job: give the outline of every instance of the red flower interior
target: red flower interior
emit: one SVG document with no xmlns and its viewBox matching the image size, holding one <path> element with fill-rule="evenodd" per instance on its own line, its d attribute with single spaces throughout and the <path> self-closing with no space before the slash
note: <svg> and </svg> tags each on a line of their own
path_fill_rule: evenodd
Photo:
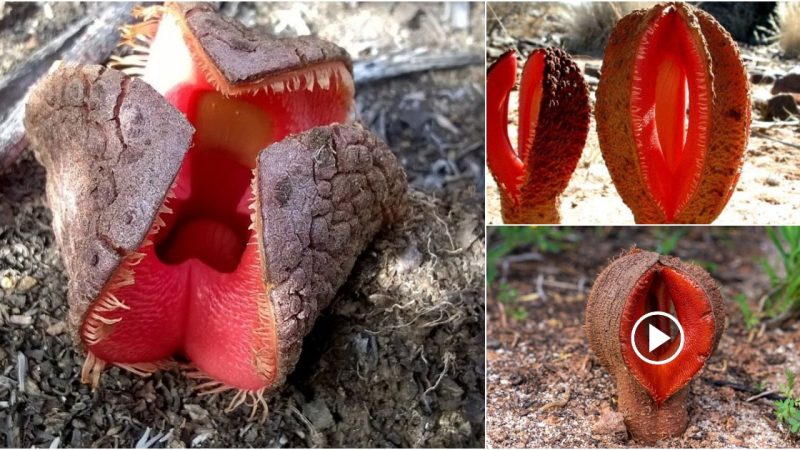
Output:
<svg viewBox="0 0 800 450">
<path fill-rule="evenodd" d="M 544 51 L 537 50 L 530 54 L 523 70 L 519 91 L 519 117 L 518 144 L 515 152 L 508 136 L 508 104 L 510 94 L 516 82 L 516 61 L 515 54 L 512 50 L 503 54 L 489 69 L 487 76 L 487 141 L 488 145 L 487 163 L 498 181 L 513 199 L 518 199 L 520 189 L 525 177 L 525 167 L 532 149 L 535 136 L 542 96 L 542 81 L 544 70 Z"/>
<path fill-rule="evenodd" d="M 636 57 L 631 98 L 631 123 L 640 164 L 648 187 L 654 199 L 666 216 L 666 221 L 672 221 L 685 205 L 698 186 L 708 144 L 710 123 L 710 98 L 708 73 L 704 60 L 702 43 L 695 42 L 683 17 L 673 8 L 667 8 L 662 16 L 655 20 L 643 35 Z"/>
<path fill-rule="evenodd" d="M 715 322 L 711 303 L 703 289 L 685 275 L 672 268 L 657 264 L 640 278 L 625 304 L 620 322 L 619 335 L 623 359 L 627 367 L 638 381 L 646 388 L 650 395 L 659 405 L 691 381 L 692 377 L 702 368 L 711 353 L 715 334 Z M 668 312 L 677 318 L 684 330 L 684 347 L 675 359 L 666 364 L 654 365 L 641 360 L 635 353 L 630 342 L 631 333 L 637 320 L 645 314 L 654 311 Z M 646 358 L 657 361 L 663 361 L 674 354 L 680 343 L 678 332 L 667 317 L 659 317 L 652 322 L 643 321 L 637 329 L 635 337 L 637 350 Z M 648 348 L 648 322 L 674 338 L 651 352 Z"/>
<path fill-rule="evenodd" d="M 353 98 L 353 81 L 345 63 L 326 63 L 302 68 L 242 86 L 232 86 L 214 74 L 213 66 L 190 35 L 183 32 L 181 19 L 165 12 L 151 46 L 143 78 L 188 118 L 197 131 L 170 193 L 146 241 L 135 255 L 129 255 L 88 311 L 81 333 L 92 358 L 136 370 L 148 370 L 151 364 L 178 354 L 186 355 L 202 373 L 231 387 L 255 391 L 269 384 L 276 371 L 276 334 L 261 257 L 260 224 L 254 222 L 256 205 L 251 187 L 257 154 L 273 142 L 317 126 L 346 121 Z"/>
</svg>

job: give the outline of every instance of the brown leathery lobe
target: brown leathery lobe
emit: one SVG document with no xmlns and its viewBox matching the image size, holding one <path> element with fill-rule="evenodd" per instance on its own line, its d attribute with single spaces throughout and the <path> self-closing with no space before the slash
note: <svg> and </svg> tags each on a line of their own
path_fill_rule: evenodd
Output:
<svg viewBox="0 0 800 450">
<path fill-rule="evenodd" d="M 744 161 L 748 141 L 751 122 L 751 104 L 748 74 L 742 62 L 738 47 L 729 34 L 711 15 L 701 10 L 694 11 L 711 54 L 714 71 L 714 89 L 715 97 L 712 112 L 711 134 L 714 138 L 711 143 L 697 193 L 688 203 L 675 221 L 682 223 L 710 223 L 720 214 L 736 187 Z"/>
<path fill-rule="evenodd" d="M 505 223 L 524 223 L 535 224 L 560 223 L 560 216 L 558 212 L 559 197 L 567 186 L 582 153 L 589 127 L 590 108 L 588 87 L 577 65 L 567 53 L 558 48 L 546 48 L 545 53 L 540 110 L 533 140 L 530 146 L 531 150 L 525 163 L 525 179 L 522 184 L 516 207 L 502 208 Z M 506 205 L 512 200 L 501 194 L 501 204 Z"/>
<path fill-rule="evenodd" d="M 180 12 L 185 20 L 185 25 L 199 46 L 196 50 L 202 50 L 214 67 L 206 67 L 217 72 L 230 84 L 235 86 L 253 84 L 268 78 L 314 65 L 333 62 L 343 62 L 352 73 L 352 63 L 347 51 L 333 43 L 313 36 L 303 36 L 287 38 L 275 38 L 246 27 L 236 20 L 219 13 L 213 5 L 208 3 L 193 3 L 169 2 L 166 6 Z"/>
<path fill-rule="evenodd" d="M 716 348 L 723 332 L 725 316 L 723 301 L 718 287 L 708 273 L 700 267 L 682 262 L 680 259 L 634 248 L 614 260 L 600 273 L 595 281 L 587 303 L 585 315 L 585 331 L 590 347 L 603 367 L 610 373 L 617 386 L 619 409 L 624 415 L 627 428 L 637 440 L 650 444 L 662 439 L 678 436 L 683 433 L 688 423 L 687 403 L 690 383 Z M 699 301 L 705 302 L 706 312 L 702 315 L 713 314 L 713 320 L 709 323 L 712 334 L 708 342 L 708 348 L 692 349 L 689 334 L 697 335 L 705 332 L 690 315 L 681 313 L 692 308 L 691 301 L 684 298 L 673 298 L 677 318 L 683 323 L 688 345 L 680 353 L 692 352 L 686 358 L 699 358 L 698 367 L 692 372 L 685 373 L 681 360 L 673 361 L 678 367 L 666 366 L 669 373 L 669 379 L 647 379 L 647 375 L 631 365 L 633 356 L 627 341 L 629 334 L 620 332 L 626 320 L 638 319 L 625 316 L 625 310 L 637 294 L 651 289 L 652 275 L 665 270 L 672 271 L 701 293 Z M 662 399 L 655 395 L 652 383 L 669 384 L 672 388 L 672 394 Z"/>
<path fill-rule="evenodd" d="M 115 70 L 96 65 L 80 66 L 60 65 L 34 87 L 26 107 L 25 128 L 37 158 L 47 169 L 47 198 L 53 213 L 53 229 L 68 275 L 69 325 L 74 330 L 78 330 L 88 307 L 126 256 L 137 249 L 149 231 L 189 147 L 194 129 L 184 117 L 146 83 Z"/>
<path fill-rule="evenodd" d="M 278 331 L 279 361 L 277 385 L 281 385 L 298 360 L 304 337 L 310 332 L 320 312 L 324 309 L 347 278 L 357 259 L 380 230 L 402 220 L 407 214 L 407 186 L 405 174 L 399 162 L 388 147 L 360 124 L 356 123 L 319 127 L 273 144 L 260 154 L 254 182 L 257 199 L 256 229 L 261 229 L 265 273 Z"/>
<path fill-rule="evenodd" d="M 582 153 L 589 127 L 589 116 L 590 112 L 588 87 L 577 65 L 566 52 L 558 48 L 546 49 L 541 108 L 533 144 L 534 149 L 529 158 L 529 166 L 528 179 L 536 182 L 523 186 L 522 193 L 523 202 L 547 198 L 556 198 L 565 189 Z"/>
<path fill-rule="evenodd" d="M 623 200 L 632 210 L 636 223 L 710 223 L 719 215 L 735 189 L 743 162 L 750 125 L 750 96 L 747 75 L 736 44 L 725 29 L 708 14 L 688 3 L 661 3 L 648 9 L 638 10 L 622 18 L 612 32 L 605 51 L 595 110 L 599 143 L 613 182 Z M 633 91 L 640 88 L 634 75 L 634 66 L 643 40 L 651 30 L 655 22 L 671 11 L 676 12 L 690 32 L 693 49 L 697 54 L 705 74 L 702 90 L 709 96 L 707 105 L 689 105 L 689 109 L 707 109 L 708 122 L 701 133 L 707 133 L 707 141 L 701 147 L 702 156 L 693 163 L 696 167 L 691 178 L 696 184 L 674 214 L 665 212 L 648 185 L 642 160 L 637 148 L 631 116 Z"/>
<path fill-rule="evenodd" d="M 663 212 L 659 211 L 655 201 L 648 192 L 641 174 L 639 160 L 633 140 L 633 131 L 628 112 L 630 107 L 631 87 L 633 83 L 633 67 L 639 41 L 649 22 L 646 18 L 655 14 L 653 11 L 637 10 L 621 18 L 611 33 L 605 49 L 601 75 L 596 94 L 595 114 L 598 139 L 604 160 L 615 187 L 625 203 L 633 211 L 636 223 L 659 223 L 664 221 Z"/>
</svg>

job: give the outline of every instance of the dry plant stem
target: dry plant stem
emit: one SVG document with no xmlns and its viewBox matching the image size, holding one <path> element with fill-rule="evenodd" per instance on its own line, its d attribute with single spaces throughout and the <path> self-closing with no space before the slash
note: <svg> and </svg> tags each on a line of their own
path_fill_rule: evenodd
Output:
<svg viewBox="0 0 800 450">
<path fill-rule="evenodd" d="M 558 210 L 559 198 L 554 198 L 551 203 L 545 203 L 533 205 L 527 204 L 516 206 L 506 193 L 500 190 L 501 209 L 502 219 L 505 224 L 556 224 L 560 223 L 560 215 Z"/>
<path fill-rule="evenodd" d="M 680 436 L 688 425 L 688 412 L 686 405 L 689 394 L 689 386 L 684 387 L 660 406 L 655 403 L 647 392 L 634 378 L 622 374 L 616 377 L 618 386 L 618 400 L 619 410 L 623 413 L 626 426 L 631 434 L 637 439 L 647 443 L 653 443 L 663 439 Z"/>
</svg>

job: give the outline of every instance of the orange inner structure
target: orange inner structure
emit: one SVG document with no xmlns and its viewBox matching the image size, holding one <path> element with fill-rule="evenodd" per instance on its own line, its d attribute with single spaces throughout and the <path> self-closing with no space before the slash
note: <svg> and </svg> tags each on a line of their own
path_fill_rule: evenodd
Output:
<svg viewBox="0 0 800 450">
<path fill-rule="evenodd" d="M 622 355 L 626 365 L 633 375 L 646 389 L 657 404 L 662 403 L 690 381 L 696 372 L 700 370 L 711 353 L 715 332 L 715 323 L 711 303 L 704 291 L 683 274 L 669 267 L 657 265 L 649 270 L 638 282 L 624 305 L 619 331 Z M 645 362 L 636 355 L 631 345 L 631 334 L 636 321 L 645 314 L 654 311 L 662 311 L 674 315 L 682 325 L 684 333 L 684 347 L 675 359 L 665 364 L 655 365 Z M 639 325 L 635 337 L 636 347 L 643 356 L 654 361 L 664 361 L 675 353 L 681 343 L 677 330 L 671 329 L 671 320 L 660 316 L 654 322 L 644 321 Z M 648 324 L 652 324 L 661 331 L 673 337 L 673 339 L 650 352 L 648 346 Z"/>
<path fill-rule="evenodd" d="M 87 313 L 81 332 L 92 359 L 146 372 L 153 362 L 184 354 L 202 374 L 224 385 L 250 391 L 260 390 L 273 380 L 277 366 L 277 339 L 261 254 L 261 229 L 251 186 L 258 153 L 273 142 L 317 126 L 346 121 L 353 98 L 352 78 L 343 62 L 321 64 L 272 77 L 247 92 L 225 89 L 238 94 L 228 97 L 219 91 L 226 81 L 215 78 L 215 67 L 203 54 L 190 50 L 198 46 L 183 31 L 181 18 L 165 12 L 152 45 L 143 78 L 187 117 L 196 130 L 192 144 L 178 173 L 172 189 L 144 245 L 135 253 L 128 256 Z"/>
<path fill-rule="evenodd" d="M 524 67 L 520 83 L 519 100 L 519 119 L 518 144 L 515 152 L 508 136 L 508 106 L 510 94 L 516 82 L 516 61 L 513 50 L 503 55 L 491 66 L 487 76 L 487 163 L 498 181 L 514 200 L 518 200 L 521 187 L 525 177 L 525 167 L 532 149 L 539 116 L 542 94 L 542 82 L 544 67 L 544 51 L 534 51 L 529 57 Z"/>
<path fill-rule="evenodd" d="M 688 201 L 697 188 L 705 159 L 710 123 L 709 114 L 711 97 L 708 71 L 702 51 L 702 45 L 696 42 L 684 20 L 673 8 L 667 8 L 662 15 L 653 22 L 643 36 L 635 59 L 632 92 L 630 101 L 632 128 L 640 166 L 651 195 L 664 213 L 667 221 L 673 221 Z"/>
</svg>

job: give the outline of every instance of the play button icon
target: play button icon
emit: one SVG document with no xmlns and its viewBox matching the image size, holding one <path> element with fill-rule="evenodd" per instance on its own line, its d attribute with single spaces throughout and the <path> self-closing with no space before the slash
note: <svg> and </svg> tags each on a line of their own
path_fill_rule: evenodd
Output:
<svg viewBox="0 0 800 450">
<path fill-rule="evenodd" d="M 671 337 L 666 334 L 662 332 L 651 324 L 649 324 L 648 334 L 649 348 L 649 352 L 651 352 L 666 342 L 670 341 Z"/>
<path fill-rule="evenodd" d="M 657 365 L 662 365 L 670 362 L 675 359 L 682 350 L 684 346 L 684 331 L 679 321 L 673 316 L 665 312 L 655 311 L 644 315 L 637 320 L 631 332 L 631 344 L 636 355 L 642 360 L 650 364 Z M 635 337 L 637 329 L 641 325 L 643 321 L 654 316 L 662 316 L 667 318 L 675 324 L 677 329 L 680 340 L 677 348 L 671 356 L 663 360 L 655 360 L 645 357 L 640 351 L 637 346 Z M 647 336 L 648 346 L 648 353 L 652 354 L 652 352 L 671 340 L 675 339 L 652 324 L 648 324 L 648 332 Z"/>
</svg>

